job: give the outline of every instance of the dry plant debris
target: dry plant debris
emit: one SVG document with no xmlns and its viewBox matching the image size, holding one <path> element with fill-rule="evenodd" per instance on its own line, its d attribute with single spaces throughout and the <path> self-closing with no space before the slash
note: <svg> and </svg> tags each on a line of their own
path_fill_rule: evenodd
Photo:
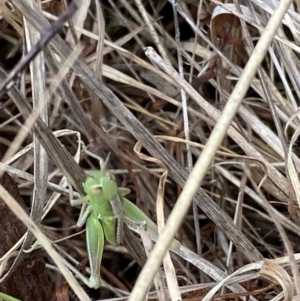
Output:
<svg viewBox="0 0 300 301">
<path fill-rule="evenodd" d="M 11 0 L 0 2 L 0 42 L 1 48 L 0 69 L 1 119 L 0 152 L 3 157 L 1 163 L 0 237 L 1 275 L 0 291 L 22 300 L 126 300 L 147 294 L 147 300 L 292 300 L 300 297 L 299 253 L 300 213 L 299 153 L 298 149 L 300 89 L 299 58 L 300 9 L 298 1 L 261 1 L 257 0 L 233 1 L 202 0 L 198 1 L 177 0 L 163 1 L 135 0 L 76 1 L 56 0 Z M 91 152 L 105 159 L 109 154 L 108 167 L 115 176 L 119 186 L 131 188 L 129 198 L 153 219 L 163 232 L 165 221 L 176 230 L 176 238 L 181 244 L 173 244 L 158 271 L 153 269 L 154 280 L 149 291 L 137 292 L 143 285 L 134 287 L 141 269 L 153 247 L 146 230 L 142 240 L 125 228 L 127 240 L 124 247 L 106 246 L 101 270 L 102 286 L 99 290 L 91 290 L 79 283 L 61 264 L 61 257 L 66 258 L 88 275 L 86 258 L 85 233 L 75 226 L 80 211 L 69 204 L 70 184 L 73 188 L 73 195 L 83 195 L 82 184 L 87 174 L 99 168 L 98 161 L 86 155 L 81 148 L 81 139 Z M 185 194 L 189 187 L 185 184 L 197 160 L 213 144 L 207 143 L 212 132 L 221 129 L 213 150 L 199 173 L 203 174 L 201 183 L 194 181 L 196 193 Z M 183 210 L 184 220 L 171 225 L 167 221 L 180 195 L 194 199 L 187 213 Z M 250 65 L 258 48 L 267 40 L 259 66 Z M 23 252 L 33 244 L 36 234 L 41 240 L 42 249 L 34 253 Z M 58 33 L 54 35 L 53 24 L 68 11 L 65 24 L 59 24 Z M 17 66 L 31 54 L 30 49 L 39 49 L 30 64 Z M 231 112 L 234 118 L 223 116 L 234 99 L 238 99 Z M 244 86 L 245 92 L 234 98 L 238 85 Z M 10 250 L 27 230 L 28 234 L 14 250 Z M 231 126 L 221 128 L 219 120 L 226 120 Z M 44 44 L 34 48 L 45 35 L 49 38 Z M 279 23 L 273 27 L 274 34 L 267 35 L 271 23 Z M 248 69 L 255 75 L 243 81 Z M 6 190 L 18 201 L 9 200 Z M 76 12 L 69 9 L 78 5 Z"/>
</svg>

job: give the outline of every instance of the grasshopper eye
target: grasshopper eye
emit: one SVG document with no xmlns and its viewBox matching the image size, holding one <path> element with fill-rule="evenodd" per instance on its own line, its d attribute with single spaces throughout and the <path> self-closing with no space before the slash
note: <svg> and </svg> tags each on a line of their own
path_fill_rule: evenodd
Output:
<svg viewBox="0 0 300 301">
<path fill-rule="evenodd" d="M 101 194 L 103 190 L 102 187 L 103 186 L 98 185 L 94 185 L 92 186 L 91 187 L 91 192 L 94 194 Z"/>
<path fill-rule="evenodd" d="M 116 181 L 116 178 L 114 174 L 110 173 L 110 176 L 111 180 Z"/>
</svg>

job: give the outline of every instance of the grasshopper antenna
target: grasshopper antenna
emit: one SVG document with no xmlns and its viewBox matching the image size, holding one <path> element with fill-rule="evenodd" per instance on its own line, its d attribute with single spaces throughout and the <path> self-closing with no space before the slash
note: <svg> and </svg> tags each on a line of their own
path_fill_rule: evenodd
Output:
<svg viewBox="0 0 300 301">
<path fill-rule="evenodd" d="M 101 170 L 105 170 L 106 168 L 111 155 L 111 152 L 109 152 L 105 161 L 103 161 L 102 157 L 100 161 L 100 166 Z"/>
</svg>

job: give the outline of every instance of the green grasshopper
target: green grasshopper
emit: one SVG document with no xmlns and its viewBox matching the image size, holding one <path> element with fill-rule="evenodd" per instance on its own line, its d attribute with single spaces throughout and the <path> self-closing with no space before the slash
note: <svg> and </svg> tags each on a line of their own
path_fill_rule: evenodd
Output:
<svg viewBox="0 0 300 301">
<path fill-rule="evenodd" d="M 81 212 L 77 224 L 80 228 L 86 223 L 86 240 L 90 269 L 90 278 L 88 279 L 81 274 L 72 266 L 68 264 L 69 268 L 88 286 L 95 289 L 100 287 L 101 283 L 100 276 L 100 270 L 105 238 L 108 243 L 114 246 L 121 244 L 123 239 L 123 222 L 127 220 L 137 223 L 146 223 L 156 227 L 149 217 L 136 206 L 124 197 L 131 191 L 126 188 L 119 188 L 114 178 L 105 168 L 104 164 L 101 164 L 101 170 L 95 171 L 88 177 L 83 185 L 86 196 L 76 200 L 70 200 L 72 206 L 82 205 Z"/>
</svg>

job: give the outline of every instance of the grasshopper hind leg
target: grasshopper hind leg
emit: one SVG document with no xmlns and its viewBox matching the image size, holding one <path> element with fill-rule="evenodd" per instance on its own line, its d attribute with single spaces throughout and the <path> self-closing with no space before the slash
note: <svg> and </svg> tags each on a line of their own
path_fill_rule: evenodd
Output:
<svg viewBox="0 0 300 301">
<path fill-rule="evenodd" d="M 91 275 L 89 279 L 89 286 L 93 288 L 99 288 L 101 284 L 100 271 L 101 264 L 103 251 L 104 247 L 104 233 L 103 228 L 99 220 L 94 215 L 90 215 L 87 220 L 86 227 L 86 234 L 87 246 Z"/>
</svg>

